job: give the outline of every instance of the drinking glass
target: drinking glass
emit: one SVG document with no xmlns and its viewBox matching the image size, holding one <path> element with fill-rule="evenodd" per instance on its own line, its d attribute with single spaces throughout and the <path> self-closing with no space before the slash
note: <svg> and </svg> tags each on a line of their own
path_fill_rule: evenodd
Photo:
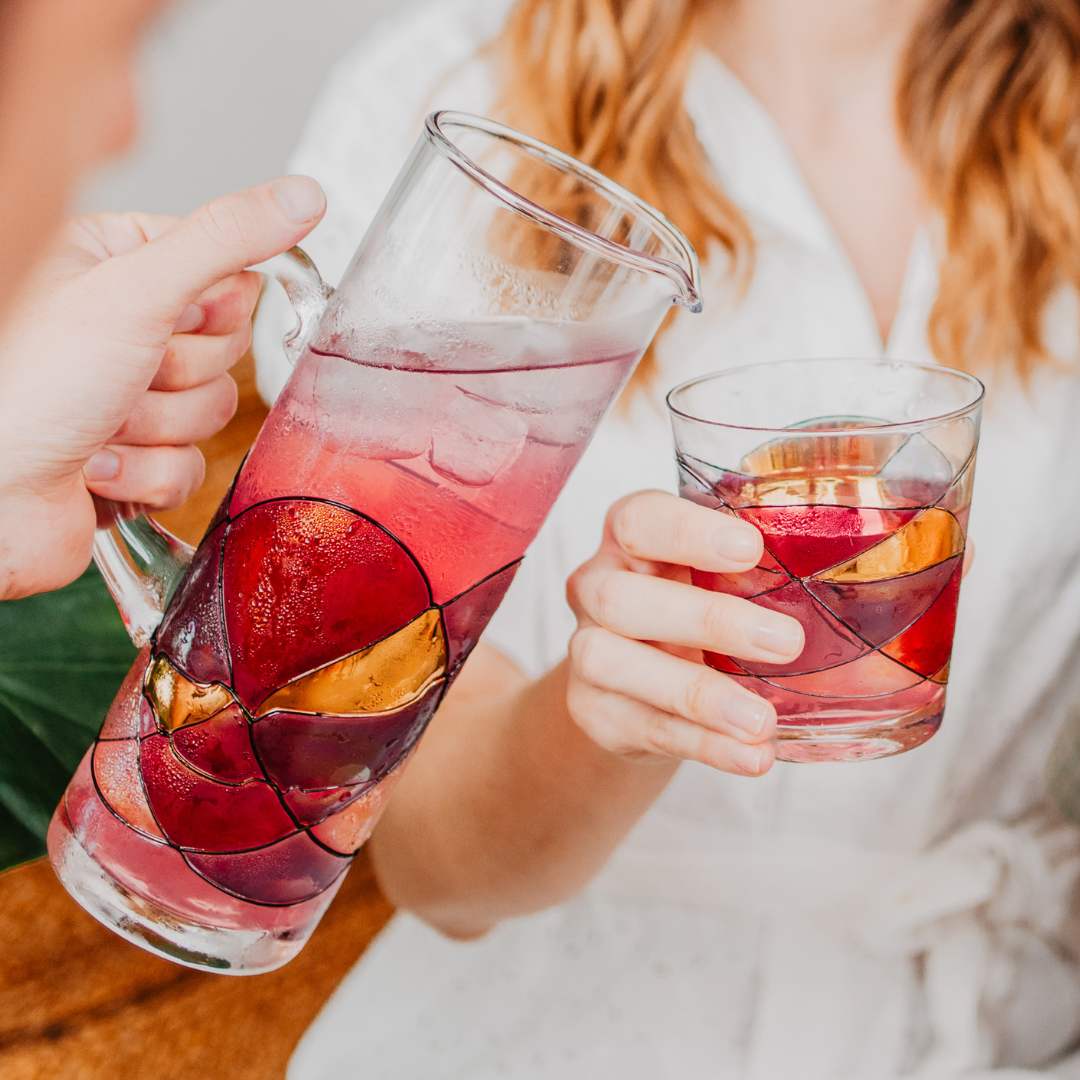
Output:
<svg viewBox="0 0 1080 1080">
<path fill-rule="evenodd" d="M 802 655 L 788 664 L 771 664 L 705 652 L 705 662 L 766 699 L 777 708 L 778 759 L 802 762 L 865 760 L 907 751 L 935 734 L 942 720 L 963 563 L 984 389 L 977 378 L 945 367 L 887 360 L 825 359 L 764 363 L 704 376 L 678 386 L 667 397 L 674 432 L 681 496 L 753 524 L 763 535 L 764 555 L 756 569 L 736 575 L 692 571 L 695 585 L 743 598 L 798 619 L 806 633 Z"/>
<path fill-rule="evenodd" d="M 569 157 L 495 123 L 458 113 L 433 113 L 336 292 L 327 288 L 299 249 L 266 265 L 294 301 L 300 320 L 285 347 L 298 364 L 196 552 L 148 521 L 112 509 L 96 543 L 96 558 L 141 652 L 54 817 L 48 838 L 52 863 L 69 892 L 95 917 L 137 944 L 187 965 L 243 974 L 279 967 L 301 949 L 372 828 L 407 758 L 502 598 L 522 557 L 607 407 L 625 382 L 673 302 L 699 311 L 696 258 L 686 239 L 642 201 Z"/>
</svg>

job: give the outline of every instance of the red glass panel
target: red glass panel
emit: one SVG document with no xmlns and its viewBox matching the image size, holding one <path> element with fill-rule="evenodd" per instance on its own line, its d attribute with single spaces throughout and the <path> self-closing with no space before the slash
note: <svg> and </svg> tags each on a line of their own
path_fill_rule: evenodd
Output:
<svg viewBox="0 0 1080 1080">
<path fill-rule="evenodd" d="M 175 753 L 189 765 L 217 780 L 234 783 L 263 778 L 251 744 L 248 722 L 240 706 L 233 704 L 202 723 L 180 729 L 173 733 L 172 742 Z"/>
<path fill-rule="evenodd" d="M 166 653 L 174 666 L 192 680 L 199 683 L 230 682 L 228 650 L 225 640 L 219 580 L 222 547 L 226 531 L 222 526 L 203 540 L 155 636 L 157 651 Z"/>
<path fill-rule="evenodd" d="M 962 568 L 961 560 L 958 559 L 951 578 L 932 605 L 916 623 L 894 640 L 882 648 L 882 652 L 925 676 L 936 675 L 950 659 L 954 632 Z"/>
<path fill-rule="evenodd" d="M 273 789 L 265 782 L 252 781 L 241 785 L 228 785 L 215 782 L 188 768 L 174 754 L 165 735 L 152 735 L 141 742 L 140 763 L 148 800 L 158 824 L 167 838 L 178 846 L 206 851 L 233 851 L 256 847 L 281 838 L 296 830 L 296 825 L 285 811 Z"/>
<path fill-rule="evenodd" d="M 98 738 L 104 740 L 133 738 L 139 734 L 140 720 L 139 716 L 143 681 L 150 661 L 150 648 L 141 650 L 133 665 L 123 682 L 110 708 Z"/>
<path fill-rule="evenodd" d="M 336 813 L 345 809 L 373 787 L 373 781 L 360 784 L 307 791 L 295 788 L 288 789 L 281 794 L 290 811 L 302 825 L 313 825 Z"/>
<path fill-rule="evenodd" d="M 453 671 L 469 654 L 501 602 L 515 576 L 520 565 L 519 560 L 478 584 L 446 605 L 443 612 L 448 648 L 448 670 Z"/>
<path fill-rule="evenodd" d="M 745 507 L 738 510 L 739 516 L 761 530 L 766 547 L 793 576 L 807 577 L 849 560 L 878 543 L 911 520 L 920 512 L 918 508 L 888 509 L 818 504 L 814 505 Z"/>
<path fill-rule="evenodd" d="M 691 569 L 691 576 L 693 585 L 712 591 L 749 599 L 787 584 L 791 581 L 790 575 L 759 566 L 742 573 L 723 574 Z"/>
<path fill-rule="evenodd" d="M 282 909 L 249 903 L 224 893 L 194 872 L 175 848 L 152 840 L 122 823 L 102 802 L 92 783 L 89 752 L 72 781 L 63 804 L 75 838 L 113 878 L 132 893 L 193 920 L 207 925 L 246 930 L 294 930 L 303 917 L 317 918 L 329 900 L 329 895 L 310 901 L 306 907 Z"/>
<path fill-rule="evenodd" d="M 830 724 L 856 723 L 872 724 L 878 715 L 884 720 L 935 705 L 944 707 L 945 686 L 922 679 L 915 685 L 899 691 L 874 697 L 852 697 L 844 698 L 829 694 L 825 696 L 800 693 L 764 680 L 741 675 L 737 681 L 773 704 L 782 723 L 795 724 L 815 723 Z"/>
<path fill-rule="evenodd" d="M 312 834 L 322 843 L 341 854 L 354 854 L 370 836 L 402 771 L 400 768 L 341 812 L 335 814 L 311 829 Z"/>
<path fill-rule="evenodd" d="M 429 591 L 423 576 L 405 549 L 382 529 L 351 511 L 315 501 L 295 499 L 259 505 L 245 512 L 228 526 L 223 572 L 227 632 L 232 651 L 234 684 L 238 697 L 252 710 L 277 687 L 301 674 L 370 645 L 408 624 L 429 606 Z"/>
<path fill-rule="evenodd" d="M 719 671 L 730 674 L 745 674 L 744 669 L 728 655 L 705 651 L 703 655 L 705 663 Z"/>
</svg>

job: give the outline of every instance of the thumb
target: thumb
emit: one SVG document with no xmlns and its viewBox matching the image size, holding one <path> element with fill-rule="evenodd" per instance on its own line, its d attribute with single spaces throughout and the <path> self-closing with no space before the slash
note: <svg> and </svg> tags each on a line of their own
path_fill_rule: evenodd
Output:
<svg viewBox="0 0 1080 1080">
<path fill-rule="evenodd" d="M 319 185 L 310 177 L 294 175 L 214 199 L 137 249 L 101 264 L 101 270 L 122 281 L 114 283 L 127 290 L 123 294 L 138 300 L 143 318 L 160 319 L 171 327 L 190 302 L 220 280 L 287 250 L 309 233 L 325 213 L 326 199 Z"/>
</svg>

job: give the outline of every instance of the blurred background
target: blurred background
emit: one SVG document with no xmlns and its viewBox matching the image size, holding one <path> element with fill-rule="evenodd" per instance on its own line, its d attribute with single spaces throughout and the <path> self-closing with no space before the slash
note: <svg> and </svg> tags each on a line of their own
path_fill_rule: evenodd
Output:
<svg viewBox="0 0 1080 1080">
<path fill-rule="evenodd" d="M 132 209 L 183 215 L 213 196 L 262 181 L 281 173 L 298 138 L 304 121 L 332 65 L 381 19 L 415 5 L 418 0 L 191 0 L 172 5 L 144 47 L 139 76 L 143 109 L 137 143 L 133 151 L 92 178 L 80 195 L 78 211 Z"/>
</svg>

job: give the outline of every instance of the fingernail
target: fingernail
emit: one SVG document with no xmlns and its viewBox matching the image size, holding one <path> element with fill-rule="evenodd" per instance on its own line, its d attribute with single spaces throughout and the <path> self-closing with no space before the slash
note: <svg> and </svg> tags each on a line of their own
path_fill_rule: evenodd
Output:
<svg viewBox="0 0 1080 1080">
<path fill-rule="evenodd" d="M 85 464 L 83 468 L 84 477 L 90 481 L 102 481 L 114 479 L 119 474 L 121 463 L 119 456 L 111 450 L 101 449 L 92 456 Z"/>
<path fill-rule="evenodd" d="M 802 628 L 792 620 L 780 615 L 768 614 L 760 617 L 760 621 L 750 627 L 748 633 L 748 639 L 753 646 L 793 660 L 802 650 L 804 639 Z"/>
<path fill-rule="evenodd" d="M 760 773 L 763 759 L 763 751 L 761 747 L 742 744 L 735 744 L 730 751 L 730 758 L 733 765 L 747 774 L 756 775 Z"/>
<path fill-rule="evenodd" d="M 761 545 L 760 534 L 750 526 L 727 524 L 713 534 L 713 548 L 721 557 L 735 562 L 756 564 L 761 557 Z"/>
<path fill-rule="evenodd" d="M 204 318 L 204 314 L 201 308 L 191 303 L 184 311 L 176 323 L 174 330 L 175 333 L 184 333 L 191 332 L 197 329 L 202 325 Z"/>
<path fill-rule="evenodd" d="M 299 223 L 307 222 L 321 213 L 325 205 L 325 197 L 320 186 L 311 178 L 299 175 L 292 175 L 279 180 L 271 187 L 271 192 L 287 218 L 292 222 Z"/>
<path fill-rule="evenodd" d="M 758 735 L 763 731 L 771 712 L 770 706 L 763 699 L 750 697 L 743 695 L 732 695 L 722 702 L 720 708 L 721 715 L 729 724 L 752 735 Z"/>
</svg>

